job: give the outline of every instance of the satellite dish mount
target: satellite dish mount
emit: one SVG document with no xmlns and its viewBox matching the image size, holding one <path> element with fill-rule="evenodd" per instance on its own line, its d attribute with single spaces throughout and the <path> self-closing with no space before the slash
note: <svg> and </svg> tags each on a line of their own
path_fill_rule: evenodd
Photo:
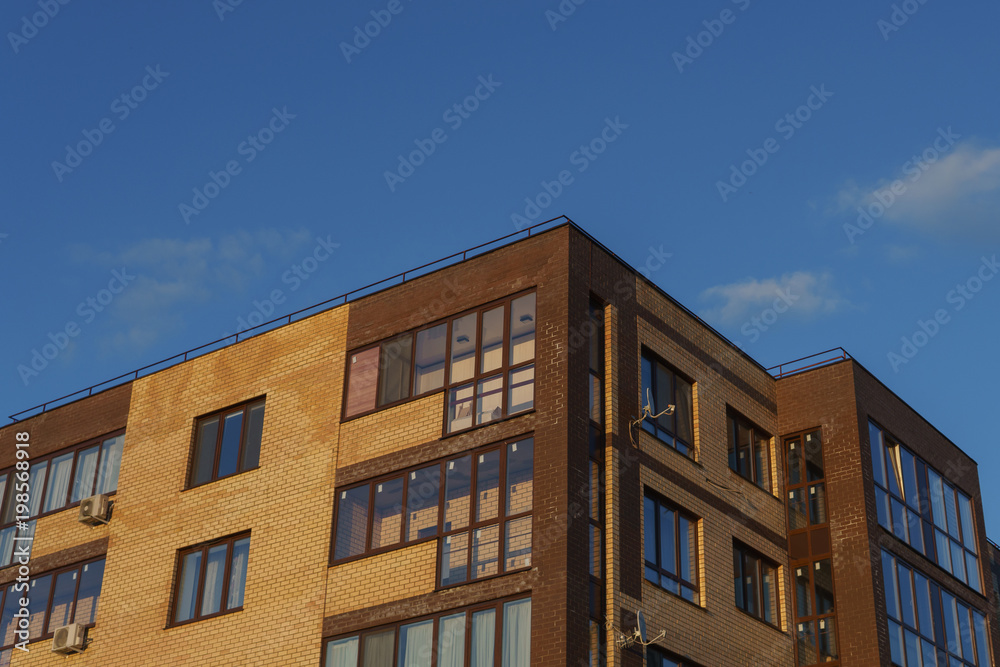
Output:
<svg viewBox="0 0 1000 667">
<path fill-rule="evenodd" d="M 650 639 L 647 632 L 647 628 L 643 612 L 639 609 L 636 614 L 636 628 L 629 634 L 619 631 L 616 643 L 619 648 L 628 648 L 638 643 L 643 646 L 647 646 L 656 642 L 665 636 L 665 630 L 663 630 L 656 636 Z"/>
</svg>

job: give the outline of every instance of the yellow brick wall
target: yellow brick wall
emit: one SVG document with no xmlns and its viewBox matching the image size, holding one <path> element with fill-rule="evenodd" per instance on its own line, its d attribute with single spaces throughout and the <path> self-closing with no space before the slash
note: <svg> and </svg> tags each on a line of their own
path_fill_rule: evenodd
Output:
<svg viewBox="0 0 1000 667">
<path fill-rule="evenodd" d="M 420 544 L 395 550 L 342 564 L 329 568 L 327 577 L 328 583 L 324 616 L 332 616 L 426 593 L 433 592 L 436 581 L 436 551 L 439 540 L 432 540 Z"/>
<path fill-rule="evenodd" d="M 444 400 L 441 392 L 436 392 L 427 396 L 350 421 L 342 425 L 340 433 L 341 444 L 338 467 L 344 467 L 432 441 L 442 437 Z"/>
<path fill-rule="evenodd" d="M 75 509 L 41 520 L 36 555 L 110 535 L 104 583 L 91 645 L 83 654 L 68 659 L 75 665 L 101 667 L 155 665 L 319 665 L 333 502 L 333 480 L 342 388 L 348 306 L 341 307 L 135 381 L 113 521 L 107 528 L 74 527 Z M 178 549 L 246 530 L 252 531 L 243 611 L 167 629 Z M 184 491 L 195 417 L 263 395 L 267 397 L 259 469 Z M 30 653 L 14 652 L 13 666 L 66 664 L 66 659 L 51 653 L 49 640 L 29 644 Z"/>
</svg>

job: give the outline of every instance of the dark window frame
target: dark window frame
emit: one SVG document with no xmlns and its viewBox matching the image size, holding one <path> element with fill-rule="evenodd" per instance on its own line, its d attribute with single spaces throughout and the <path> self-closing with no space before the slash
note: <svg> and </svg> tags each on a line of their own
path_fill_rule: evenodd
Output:
<svg viewBox="0 0 1000 667">
<path fill-rule="evenodd" d="M 695 663 L 674 653 L 654 644 L 647 647 L 647 653 L 644 664 L 650 667 L 661 667 L 663 659 L 677 663 L 681 667 L 702 667 L 699 663 Z M 656 653 L 659 660 L 656 662 L 650 662 L 650 658 L 655 657 L 649 653 Z"/>
<path fill-rule="evenodd" d="M 80 501 L 71 501 L 74 483 L 81 452 L 94 446 L 98 447 L 97 460 L 90 494 L 81 496 L 81 500 L 94 495 L 100 470 L 104 443 L 125 434 L 126 429 L 122 428 L 42 456 L 26 459 L 30 466 L 34 467 L 41 463 L 48 462 L 44 482 L 41 489 L 30 488 L 30 493 L 33 498 L 37 492 L 39 498 L 40 513 L 29 516 L 27 520 L 32 520 L 48 516 L 79 505 Z M 70 472 L 65 504 L 47 511 L 43 511 L 51 473 L 51 461 L 72 452 L 74 457 Z M 0 498 L 0 518 L 4 515 L 10 503 L 17 504 L 13 497 L 12 485 L 23 483 L 15 477 L 19 471 L 16 464 L 0 471 L 0 477 L 6 475 L 6 485 Z M 19 521 L 15 520 L 0 524 L 0 530 L 16 525 Z M 108 497 L 117 494 L 117 485 L 115 490 L 107 492 Z"/>
<path fill-rule="evenodd" d="M 259 458 L 261 449 L 263 445 L 263 422 L 262 427 L 261 441 L 258 445 L 258 462 L 256 466 L 240 469 L 244 452 L 245 439 L 250 420 L 250 410 L 262 404 L 266 417 L 266 395 L 261 395 L 252 399 L 235 404 L 226 408 L 208 413 L 195 418 L 193 435 L 185 490 L 197 488 L 208 485 L 221 480 L 237 476 L 260 468 Z M 218 426 L 215 445 L 215 452 L 212 468 L 212 473 L 207 481 L 195 483 L 195 478 L 197 471 L 200 430 L 201 424 L 213 418 L 218 418 Z M 222 443 L 225 433 L 225 419 L 238 411 L 242 411 L 241 428 L 239 436 L 239 446 L 236 453 L 237 466 L 235 472 L 219 477 L 218 472 L 222 454 Z"/>
<path fill-rule="evenodd" d="M 59 575 L 76 570 L 80 572 L 76 580 L 72 604 L 74 608 L 70 617 L 75 623 L 80 585 L 83 578 L 83 566 L 107 560 L 105 553 L 100 556 L 45 572 L 30 575 L 32 580 L 37 580 L 43 577 L 51 576 L 51 582 L 42 623 L 43 633 L 29 639 L 28 643 L 49 639 L 53 637 L 55 628 L 50 632 L 48 628 L 51 620 L 53 599 L 55 594 L 55 584 Z M 4 607 L 6 600 L 6 595 L 11 594 L 11 586 L 16 585 L 17 581 L 13 581 L 0 587 L 0 610 Z M 0 646 L 0 651 L 12 649 L 18 641 L 15 635 L 15 643 Z M 12 593 L 21 597 L 30 596 L 29 592 L 17 591 Z M 96 620 L 86 624 L 81 624 L 86 628 L 96 627 Z M 98 593 L 96 607 L 100 604 L 101 593 Z M 102 590 L 104 576 L 102 572 Z"/>
<path fill-rule="evenodd" d="M 449 588 L 529 569 L 531 565 L 507 570 L 504 566 L 503 546 L 505 541 L 505 527 L 508 522 L 534 516 L 534 449 L 532 459 L 533 506 L 527 511 L 507 514 L 507 450 L 509 446 L 530 440 L 534 446 L 534 433 L 530 432 L 481 447 L 456 453 L 418 464 L 403 469 L 336 488 L 329 562 L 330 567 L 407 547 L 481 529 L 498 526 L 500 546 L 498 556 L 497 573 L 444 586 L 440 584 L 441 545 L 437 546 L 436 567 L 436 590 Z M 436 465 L 440 467 L 438 486 L 437 521 L 434 533 L 406 541 L 407 513 L 406 502 L 409 498 L 410 474 Z M 365 548 L 360 553 L 339 558 L 335 556 L 342 493 L 368 486 L 368 498 L 365 535 Z M 403 479 L 400 537 L 398 541 L 376 548 L 371 548 L 374 513 L 374 496 L 377 484 Z M 461 527 L 444 530 L 447 464 L 466 457 L 471 459 L 469 485 L 469 514 L 467 523 Z M 492 452 L 500 452 L 498 509 L 496 517 L 475 521 L 478 466 L 477 457 Z M 471 543 L 466 548 L 470 550 L 469 566 L 471 567 Z"/>
<path fill-rule="evenodd" d="M 727 407 L 727 427 L 729 431 L 727 436 L 729 449 L 729 468 L 734 472 L 759 488 L 770 494 L 773 488 L 772 459 L 772 436 L 749 419 L 731 407 Z M 749 429 L 751 438 L 749 463 L 746 472 L 739 470 L 739 426 L 743 426 Z M 764 443 L 763 450 L 765 458 L 764 467 L 765 480 L 757 480 L 756 460 L 757 435 L 762 437 Z"/>
<path fill-rule="evenodd" d="M 445 398 L 443 433 L 447 436 L 494 423 L 499 419 L 476 424 L 474 419 L 471 427 L 448 431 L 448 399 L 451 389 L 472 384 L 474 402 L 476 398 L 475 389 L 479 381 L 499 376 L 503 378 L 501 419 L 532 412 L 533 408 L 509 414 L 510 373 L 535 365 L 537 361 L 538 326 L 537 287 L 529 288 L 490 302 L 439 319 L 348 351 L 345 360 L 345 375 L 341 411 L 342 423 L 442 392 Z M 445 324 L 444 374 L 441 386 L 415 394 L 417 342 L 420 333 Z M 409 380 L 405 397 L 392 401 L 381 403 L 382 362 L 383 348 L 408 335 L 411 337 Z M 536 294 L 535 319 L 535 354 L 528 360 L 510 364 L 510 332 L 511 302 L 531 294 Z M 347 415 L 348 402 L 350 395 L 351 357 L 373 349 L 379 349 L 378 364 L 375 379 L 375 407 Z M 475 359 L 473 376 L 457 382 L 451 382 L 451 356 L 453 323 L 457 320 L 472 314 L 477 314 L 475 337 Z M 481 373 L 481 356 L 483 313 L 504 306 L 501 367 Z"/>
<path fill-rule="evenodd" d="M 733 540 L 734 567 L 738 557 L 740 562 L 740 572 L 744 574 L 747 570 L 747 556 L 753 557 L 757 561 L 756 574 L 756 580 L 760 584 L 756 587 L 755 604 L 760 613 L 755 613 L 744 607 L 734 604 L 737 609 L 767 625 L 780 631 L 781 609 L 781 598 L 779 586 L 780 566 L 771 559 L 749 546 L 737 540 Z M 764 596 L 764 564 L 771 568 L 773 572 L 771 585 L 774 589 L 774 607 L 772 611 L 773 622 L 766 620 L 762 613 Z M 748 599 L 745 588 L 747 584 L 741 580 L 744 591 L 743 597 L 745 605 Z M 741 578 L 745 578 L 745 573 Z"/>
<path fill-rule="evenodd" d="M 668 500 L 651 488 L 646 486 L 643 496 L 644 502 L 646 498 L 653 501 L 656 514 L 654 520 L 655 532 L 654 538 L 657 562 L 651 563 L 645 560 L 645 529 L 643 536 L 643 558 L 645 568 L 655 569 L 660 577 L 664 576 L 678 583 L 678 592 L 686 588 L 692 590 L 697 598 L 697 601 L 686 600 L 680 592 L 674 593 L 663 587 L 660 582 L 652 582 L 644 575 L 644 580 L 673 595 L 689 603 L 700 607 L 702 602 L 699 577 L 700 554 L 699 529 L 699 518 L 675 503 Z M 662 567 L 663 559 L 661 552 L 662 541 L 661 534 L 662 527 L 659 520 L 660 507 L 674 513 L 674 560 L 678 573 L 672 573 Z M 693 555 L 689 560 L 694 581 L 690 581 L 684 578 L 680 571 L 681 556 L 680 521 L 681 516 L 690 523 Z"/>
<path fill-rule="evenodd" d="M 167 628 L 182 626 L 212 618 L 242 611 L 245 605 L 226 610 L 225 600 L 228 596 L 232 562 L 233 546 L 235 542 L 251 537 L 251 530 L 242 532 L 194 545 L 178 550 L 175 564 L 173 589 L 168 619 Z M 220 611 L 209 614 L 202 615 L 200 611 L 204 589 L 205 576 L 208 562 L 208 552 L 211 548 L 227 544 L 224 569 L 222 575 L 223 586 L 220 595 Z M 192 618 L 181 621 L 175 621 L 183 580 L 182 574 L 184 559 L 188 554 L 202 551 L 198 576 L 193 597 L 195 608 L 195 613 Z M 244 597 L 247 578 L 249 574 L 249 552 L 245 569 L 244 582 Z"/>
<path fill-rule="evenodd" d="M 647 346 L 643 345 L 640 351 L 640 409 L 646 405 L 646 396 L 643 388 L 641 368 L 644 361 L 649 361 L 652 365 L 652 372 L 650 378 L 650 400 L 655 401 L 657 391 L 656 366 L 660 366 L 672 375 L 670 404 L 675 405 L 675 410 L 673 415 L 675 422 L 679 417 L 679 403 L 677 399 L 677 378 L 681 379 L 691 387 L 690 414 L 686 416 L 690 421 L 691 442 L 687 442 L 676 433 L 673 433 L 647 419 L 642 420 L 641 428 L 661 442 L 680 454 L 693 461 L 697 462 L 698 458 L 695 443 L 695 435 L 694 418 L 695 402 L 694 398 L 696 381 L 692 378 L 664 360 L 661 356 Z M 669 436 L 670 441 L 660 436 L 662 432 Z M 688 450 L 687 453 L 678 447 L 678 443 Z"/>
<path fill-rule="evenodd" d="M 401 627 L 433 620 L 432 633 L 432 645 L 431 664 L 437 664 L 438 656 L 438 643 L 440 635 L 440 620 L 462 613 L 466 615 L 465 624 L 464 665 L 471 665 L 472 634 L 471 630 L 473 614 L 483 611 L 495 610 L 494 649 L 494 665 L 502 665 L 503 631 L 503 611 L 506 604 L 532 599 L 530 592 L 484 602 L 481 602 L 427 615 L 406 619 L 389 624 L 372 627 L 361 628 L 352 632 L 340 634 L 323 638 L 320 660 L 320 667 L 326 667 L 327 645 L 332 642 L 354 638 L 358 638 L 358 665 L 364 665 L 364 640 L 367 636 L 390 631 L 394 632 L 393 663 L 397 665 L 399 658 L 400 631 Z"/>
</svg>

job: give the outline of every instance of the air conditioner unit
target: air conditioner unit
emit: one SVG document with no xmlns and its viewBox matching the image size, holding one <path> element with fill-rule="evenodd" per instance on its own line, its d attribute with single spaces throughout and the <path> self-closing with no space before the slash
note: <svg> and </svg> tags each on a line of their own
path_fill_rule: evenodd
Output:
<svg viewBox="0 0 1000 667">
<path fill-rule="evenodd" d="M 110 503 L 107 495 L 99 494 L 81 500 L 80 504 L 78 520 L 82 523 L 94 526 L 108 523 Z"/>
<path fill-rule="evenodd" d="M 75 654 L 83 651 L 86 645 L 86 629 L 82 624 L 76 623 L 71 624 L 59 627 L 54 632 L 51 650 L 56 653 L 65 654 Z"/>
</svg>

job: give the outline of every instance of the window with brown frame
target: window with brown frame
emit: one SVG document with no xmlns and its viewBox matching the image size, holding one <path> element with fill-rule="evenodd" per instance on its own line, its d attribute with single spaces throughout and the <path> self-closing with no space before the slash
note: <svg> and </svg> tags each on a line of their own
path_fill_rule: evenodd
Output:
<svg viewBox="0 0 1000 667">
<path fill-rule="evenodd" d="M 446 389 L 446 433 L 458 431 L 532 409 L 534 402 L 535 315 L 536 293 L 530 292 L 502 300 L 421 329 L 404 333 L 374 345 L 349 353 L 344 408 L 344 418 L 361 415 L 435 391 Z"/>
<path fill-rule="evenodd" d="M 0 471 L 0 568 L 9 565 L 13 557 L 15 538 L 19 521 L 26 524 L 20 531 L 20 538 L 34 535 L 35 519 L 78 504 L 80 500 L 96 494 L 111 494 L 117 490 L 119 472 L 124 440 L 124 430 L 114 433 L 81 443 L 45 456 L 32 459 L 28 470 L 20 470 L 17 465 Z M 25 503 L 18 502 L 17 495 L 27 493 L 29 500 Z"/>
<path fill-rule="evenodd" d="M 253 469 L 258 467 L 264 420 L 265 400 L 261 399 L 208 415 L 197 420 L 189 484 L 190 488 Z"/>
<path fill-rule="evenodd" d="M 728 424 L 728 442 L 729 468 L 766 491 L 771 491 L 770 436 L 734 411 L 730 410 L 727 420 Z"/>
<path fill-rule="evenodd" d="M 646 650 L 646 667 L 700 667 L 694 663 L 669 653 L 658 647 L 654 646 L 649 646 Z"/>
<path fill-rule="evenodd" d="M 0 590 L 0 664 L 9 659 L 13 646 L 22 639 L 14 634 L 17 629 L 29 631 L 29 642 L 52 637 L 56 628 L 72 623 L 79 623 L 87 627 L 94 625 L 102 584 L 105 561 L 103 557 L 42 574 L 33 574 L 29 582 L 13 582 Z M 20 611 L 20 598 L 29 598 L 27 625 L 19 627 L 19 619 L 14 615 Z"/>
<path fill-rule="evenodd" d="M 645 561 L 645 578 L 652 583 L 695 604 L 699 604 L 697 546 L 697 519 L 648 491 L 644 497 L 644 529 L 643 534 Z"/>
<path fill-rule="evenodd" d="M 427 539 L 440 538 L 440 586 L 445 587 L 531 566 L 533 463 L 533 438 L 528 437 L 491 446 L 340 489 L 337 495 L 332 560 L 336 562 L 377 553 Z"/>
<path fill-rule="evenodd" d="M 397 665 L 401 667 L 422 667 L 433 664 L 439 667 L 461 667 L 468 664 L 477 667 L 529 667 L 531 663 L 531 597 L 522 597 L 446 612 L 433 616 L 367 630 L 351 635 L 332 638 L 325 642 L 323 667 L 379 667 Z"/>
<path fill-rule="evenodd" d="M 176 581 L 169 625 L 179 625 L 241 610 L 243 606 L 250 544 L 250 533 L 243 533 L 181 550 L 178 555 Z"/>
<path fill-rule="evenodd" d="M 778 566 L 765 557 L 744 545 L 734 542 L 733 548 L 734 564 L 735 602 L 738 608 L 777 628 L 780 615 L 778 600 Z"/>
<path fill-rule="evenodd" d="M 643 419 L 642 428 L 669 446 L 688 457 L 694 459 L 692 382 L 678 373 L 647 350 L 643 349 L 641 360 L 641 387 L 640 406 L 650 405 L 653 415 L 660 415 L 655 419 Z M 676 406 L 672 414 L 660 414 L 670 405 Z"/>
</svg>

